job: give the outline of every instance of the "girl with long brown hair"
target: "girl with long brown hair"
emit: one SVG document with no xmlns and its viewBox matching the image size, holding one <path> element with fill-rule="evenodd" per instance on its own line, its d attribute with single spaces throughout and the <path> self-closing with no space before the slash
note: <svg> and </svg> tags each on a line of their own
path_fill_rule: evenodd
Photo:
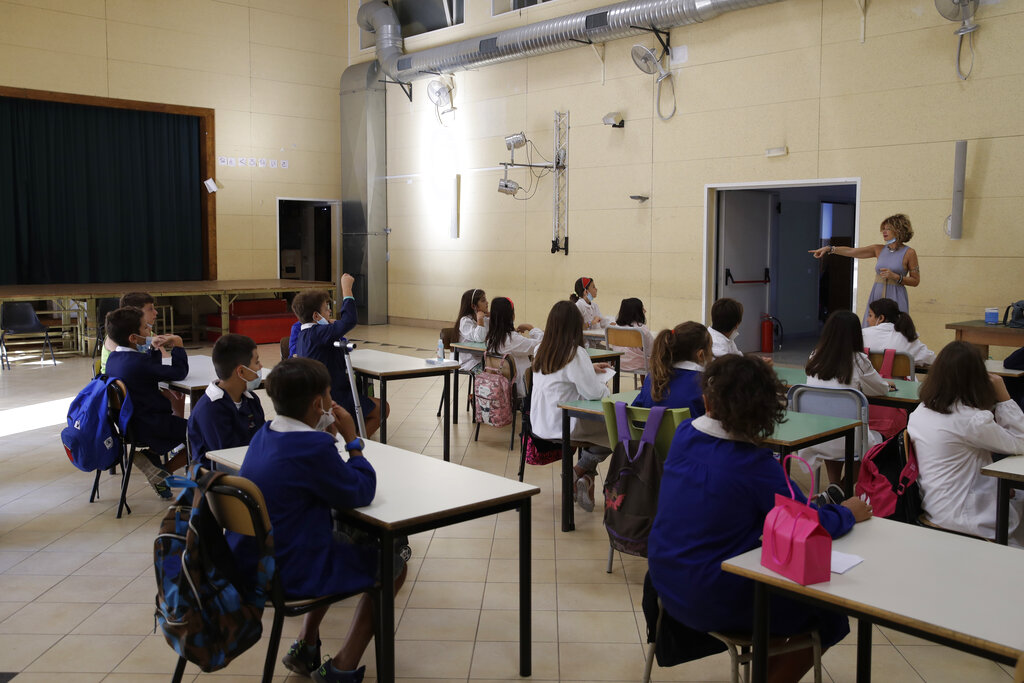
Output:
<svg viewBox="0 0 1024 683">
<path fill-rule="evenodd" d="M 650 372 L 632 405 L 646 408 L 661 406 L 671 409 L 680 408 L 690 408 L 690 417 L 696 417 L 705 413 L 701 384 L 701 377 L 705 365 L 712 360 L 712 341 L 708 330 L 701 324 L 689 320 L 671 329 L 662 330 L 655 338 L 650 361 Z"/>
</svg>

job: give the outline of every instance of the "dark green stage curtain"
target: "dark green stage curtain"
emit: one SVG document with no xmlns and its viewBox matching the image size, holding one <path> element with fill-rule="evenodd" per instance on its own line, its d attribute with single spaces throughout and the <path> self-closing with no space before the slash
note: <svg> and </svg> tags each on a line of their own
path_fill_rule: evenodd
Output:
<svg viewBox="0 0 1024 683">
<path fill-rule="evenodd" d="M 0 97 L 0 284 L 40 284 L 182 280 L 202 279 L 201 192 L 199 149 L 199 123 L 197 117 Z"/>
</svg>

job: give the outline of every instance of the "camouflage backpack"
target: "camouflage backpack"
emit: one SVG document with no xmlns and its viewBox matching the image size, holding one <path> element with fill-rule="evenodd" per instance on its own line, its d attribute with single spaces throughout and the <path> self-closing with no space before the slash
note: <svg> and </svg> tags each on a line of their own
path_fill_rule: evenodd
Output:
<svg viewBox="0 0 1024 683">
<path fill-rule="evenodd" d="M 193 481 L 177 476 L 167 480 L 174 485 L 186 487 L 166 513 L 155 541 L 154 554 L 157 589 L 155 618 L 168 642 L 178 655 L 198 665 L 204 673 L 223 669 L 236 657 L 258 642 L 262 634 L 262 615 L 266 599 L 270 592 L 274 568 L 272 532 L 268 529 L 265 546 L 269 551 L 260 559 L 254 588 L 248 588 L 253 581 L 242 578 L 222 529 L 209 507 L 205 494 L 212 484 L 226 473 L 212 471 Z"/>
</svg>

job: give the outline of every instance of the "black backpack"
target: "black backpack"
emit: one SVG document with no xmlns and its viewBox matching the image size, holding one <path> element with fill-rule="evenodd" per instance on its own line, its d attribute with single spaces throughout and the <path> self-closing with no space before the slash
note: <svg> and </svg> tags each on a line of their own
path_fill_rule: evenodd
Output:
<svg viewBox="0 0 1024 683">
<path fill-rule="evenodd" d="M 642 557 L 647 557 L 647 542 L 658 506 L 658 496 L 663 466 L 655 450 L 655 441 L 665 410 L 664 406 L 651 408 L 640 440 L 632 440 L 627 415 L 627 405 L 623 402 L 615 402 L 615 413 L 619 440 L 609 460 L 609 465 L 604 487 L 605 504 L 604 521 L 611 546 L 621 552 Z"/>
<path fill-rule="evenodd" d="M 1024 328 L 1024 299 L 1013 303 L 1006 308 L 1003 318 L 1003 324 L 1008 327 L 1015 328 Z"/>
</svg>

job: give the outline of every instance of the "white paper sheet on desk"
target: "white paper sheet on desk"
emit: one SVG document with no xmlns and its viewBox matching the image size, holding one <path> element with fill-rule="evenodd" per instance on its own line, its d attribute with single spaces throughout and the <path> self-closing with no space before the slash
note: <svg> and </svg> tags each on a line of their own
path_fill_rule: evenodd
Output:
<svg viewBox="0 0 1024 683">
<path fill-rule="evenodd" d="M 844 553 L 833 550 L 831 552 L 831 573 L 843 574 L 853 567 L 863 562 L 863 558 L 856 555 Z"/>
<path fill-rule="evenodd" d="M 615 371 L 613 368 L 609 368 L 597 374 L 599 378 L 604 384 L 610 382 L 615 376 Z"/>
</svg>

